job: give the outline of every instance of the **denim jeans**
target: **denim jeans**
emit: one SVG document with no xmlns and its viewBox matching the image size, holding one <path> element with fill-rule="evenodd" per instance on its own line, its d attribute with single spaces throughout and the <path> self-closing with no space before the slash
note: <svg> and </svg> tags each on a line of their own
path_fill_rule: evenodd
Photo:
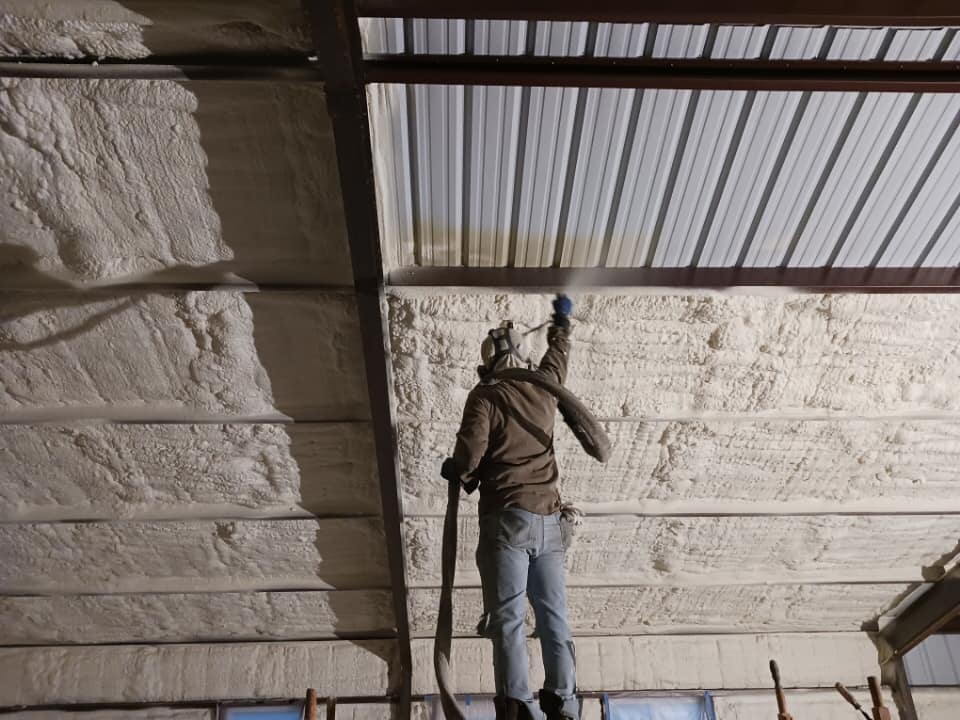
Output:
<svg viewBox="0 0 960 720">
<path fill-rule="evenodd" d="M 528 682 L 528 660 L 524 623 L 527 596 L 533 608 L 545 672 L 545 690 L 553 693 L 562 703 L 561 716 L 578 720 L 579 714 L 575 691 L 575 650 L 566 617 L 564 551 L 560 514 L 540 515 L 513 508 L 484 514 L 480 519 L 480 539 L 476 557 L 482 583 L 486 625 L 484 633 L 493 641 L 495 681 L 497 696 L 517 699 L 525 703 L 536 720 L 545 717 L 534 701 Z"/>
</svg>

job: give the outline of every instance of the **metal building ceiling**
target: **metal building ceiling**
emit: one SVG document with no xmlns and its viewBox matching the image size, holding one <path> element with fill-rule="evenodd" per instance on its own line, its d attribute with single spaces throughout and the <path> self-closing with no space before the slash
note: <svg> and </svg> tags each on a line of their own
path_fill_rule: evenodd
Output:
<svg viewBox="0 0 960 720">
<path fill-rule="evenodd" d="M 380 85 L 369 89 L 385 262 L 397 266 L 634 267 L 847 267 L 954 266 L 960 263 L 960 136 L 960 96 L 927 94 L 484 87 L 474 86 Z M 367 19 L 363 30 L 369 53 L 507 54 L 856 60 L 927 61 L 960 60 L 960 36 L 955 28 L 862 28 L 581 23 L 553 22 Z"/>
</svg>

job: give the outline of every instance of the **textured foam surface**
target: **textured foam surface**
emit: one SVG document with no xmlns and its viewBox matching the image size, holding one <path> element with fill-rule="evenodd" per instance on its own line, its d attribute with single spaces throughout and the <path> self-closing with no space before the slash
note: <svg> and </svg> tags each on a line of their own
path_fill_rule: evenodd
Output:
<svg viewBox="0 0 960 720">
<path fill-rule="evenodd" d="M 83 519 L 220 517 L 245 515 L 276 516 L 286 514 L 380 514 L 371 429 L 364 423 L 324 423 L 318 424 L 18 425 L 0 426 L 0 519 L 7 521 L 47 521 Z"/>
<path fill-rule="evenodd" d="M 0 248 L 0 276 L 7 286 L 39 287 L 126 282 L 284 282 L 350 284 L 351 279 L 334 148 L 321 86 L 284 83 L 178 83 L 171 81 L 1 79 L 0 84 L 0 172 L 6 181 L 0 189 L 0 222 L 6 230 Z"/>
<path fill-rule="evenodd" d="M 184 593 L 28 597 L 0 596 L 0 623 L 6 628 L 4 640 L 10 644 L 197 642 L 201 641 L 281 639 L 321 639 L 375 631 L 382 634 L 394 628 L 391 594 L 387 589 L 326 592 L 214 593 Z"/>
<path fill-rule="evenodd" d="M 0 567 L 0 591 L 7 593 L 166 592 L 384 587 L 389 584 L 382 524 L 378 518 L 262 521 L 244 520 L 0 525 L 0 547 L 4 548 L 4 562 Z"/>
<path fill-rule="evenodd" d="M 123 0 L 63 0 L 39 3 L 31 0 L 5 0 L 0 20 L 0 49 L 3 55 L 138 58 L 154 54 L 218 52 L 276 52 L 305 51 L 311 46 L 299 4 L 294 0 L 276 0 L 270 3 L 223 0 Z"/>
<path fill-rule="evenodd" d="M 250 698 L 302 698 L 307 687 L 324 688 L 323 692 L 338 696 L 385 695 L 397 689 L 396 642 L 382 640 L 361 642 L 331 641 L 324 642 L 138 646 L 98 646 L 19 648 L 0 649 L 0 696 L 8 706 L 52 703 L 153 702 Z"/>
<path fill-rule="evenodd" d="M 289 415 L 301 419 L 364 419 L 368 413 L 355 303 L 348 294 L 248 293 L 214 291 L 141 294 L 72 293 L 14 294 L 3 298 L 3 315 L 0 319 L 0 419 L 76 417 L 144 420 L 199 419 L 204 417 Z"/>
</svg>

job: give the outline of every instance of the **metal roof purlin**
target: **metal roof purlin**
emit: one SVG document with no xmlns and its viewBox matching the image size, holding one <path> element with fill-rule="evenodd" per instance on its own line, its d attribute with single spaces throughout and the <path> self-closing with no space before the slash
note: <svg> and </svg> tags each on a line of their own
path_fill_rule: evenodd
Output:
<svg viewBox="0 0 960 720">
<path fill-rule="evenodd" d="M 588 288 L 638 288 L 642 287 L 724 289 L 729 288 L 784 287 L 797 291 L 819 292 L 914 293 L 960 292 L 960 268 L 952 267 L 831 267 L 730 267 L 550 268 L 529 268 L 400 267 L 390 272 L 388 282 L 390 286 L 510 288 L 514 292 L 551 292 L 571 287 Z"/>
<path fill-rule="evenodd" d="M 400 718 L 409 718 L 412 663 L 407 597 L 402 504 L 399 482 L 398 457 L 390 397 L 392 383 L 389 360 L 387 319 L 382 311 L 385 306 L 383 269 L 366 94 L 363 84 L 361 40 L 357 18 L 351 0 L 312 0 L 304 4 L 312 23 L 313 39 L 326 72 L 325 92 L 334 133 L 341 189 L 356 292 L 356 298 L 375 445 L 387 553 L 390 570 L 400 665 Z"/>
<path fill-rule="evenodd" d="M 812 60 L 760 60 L 644 58 L 514 56 L 491 57 L 442 54 L 368 55 L 364 60 L 365 82 L 370 83 L 558 87 L 639 88 L 681 89 L 863 92 L 903 92 L 960 93 L 960 63 L 925 61 L 916 62 Z"/>
</svg>

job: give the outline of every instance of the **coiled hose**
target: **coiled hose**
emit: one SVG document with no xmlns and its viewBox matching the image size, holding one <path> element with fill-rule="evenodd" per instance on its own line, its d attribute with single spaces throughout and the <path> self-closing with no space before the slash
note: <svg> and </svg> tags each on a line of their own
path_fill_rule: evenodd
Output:
<svg viewBox="0 0 960 720">
<path fill-rule="evenodd" d="M 466 720 L 453 695 L 450 676 L 453 614 L 452 609 L 452 595 L 456 564 L 460 483 L 450 482 L 442 537 L 441 589 L 434 649 L 434 663 L 442 709 L 447 720 Z M 529 382 L 549 392 L 557 398 L 559 410 L 563 419 L 588 454 L 604 464 L 609 458 L 611 450 L 610 438 L 595 417 L 578 398 L 565 388 L 542 373 L 520 368 L 511 368 L 492 373 L 489 378 L 499 380 L 511 380 Z"/>
</svg>

